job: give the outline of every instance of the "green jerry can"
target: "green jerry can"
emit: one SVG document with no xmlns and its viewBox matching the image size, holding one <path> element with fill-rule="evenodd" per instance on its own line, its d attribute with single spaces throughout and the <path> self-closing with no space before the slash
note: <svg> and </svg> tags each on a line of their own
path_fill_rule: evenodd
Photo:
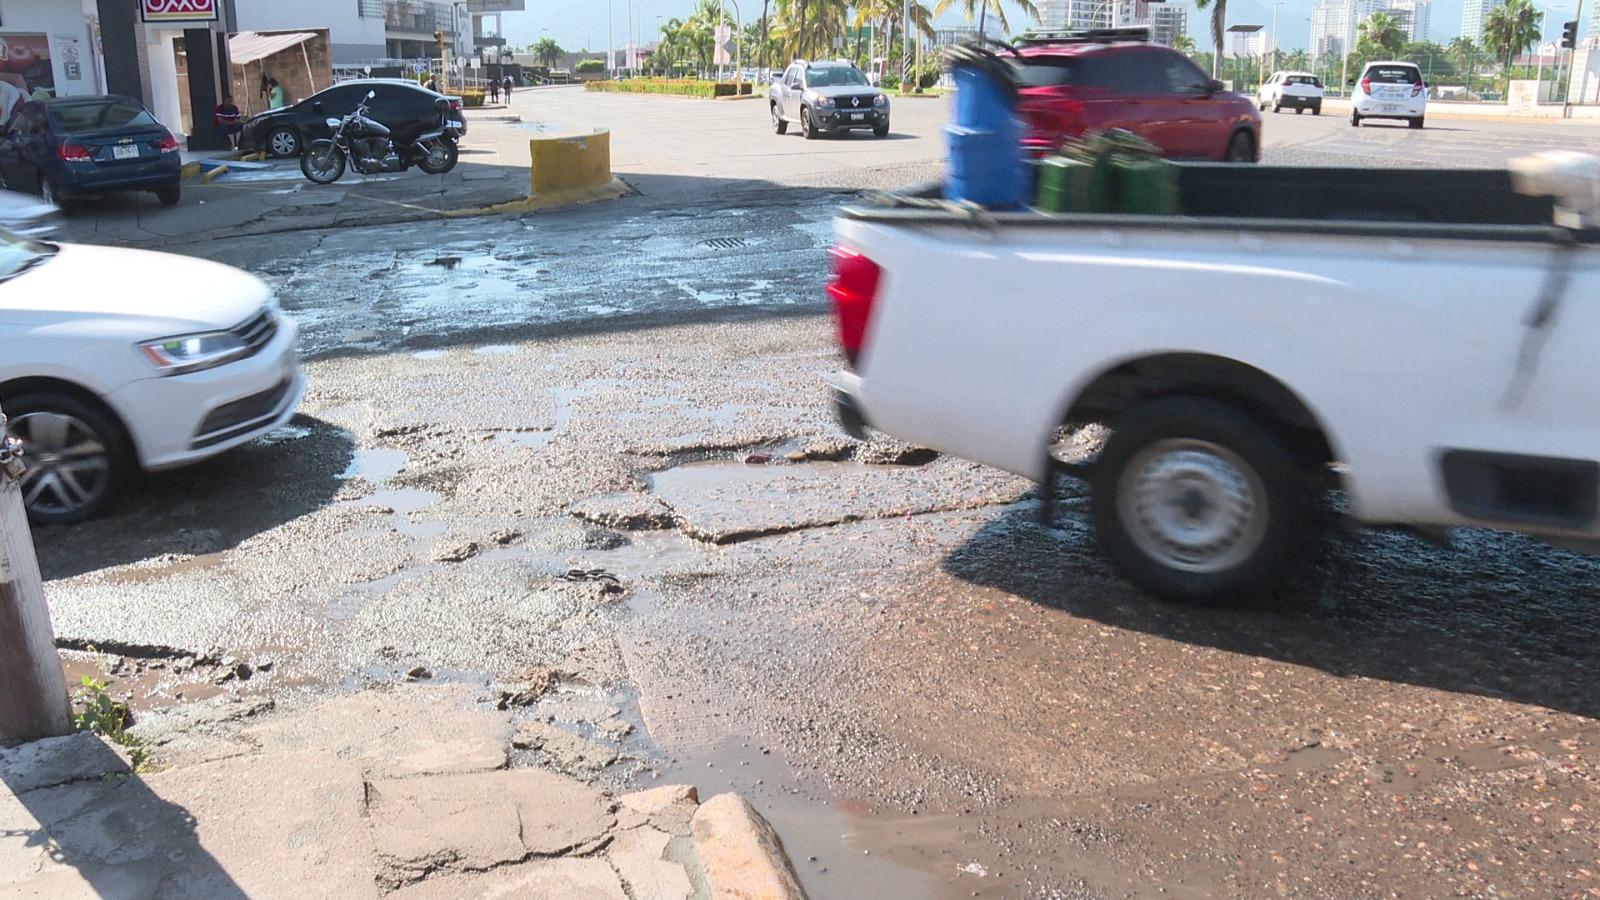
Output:
<svg viewBox="0 0 1600 900">
<path fill-rule="evenodd" d="M 1039 164 L 1037 205 L 1042 211 L 1058 213 L 1110 212 L 1115 206 L 1115 190 L 1114 173 L 1109 158 L 1103 155 L 1071 154 L 1047 158 Z"/>
<path fill-rule="evenodd" d="M 1181 211 L 1178 171 L 1175 166 L 1155 156 L 1145 153 L 1120 151 L 1112 154 L 1118 201 L 1118 211 L 1129 214 L 1160 215 L 1174 215 Z"/>
</svg>

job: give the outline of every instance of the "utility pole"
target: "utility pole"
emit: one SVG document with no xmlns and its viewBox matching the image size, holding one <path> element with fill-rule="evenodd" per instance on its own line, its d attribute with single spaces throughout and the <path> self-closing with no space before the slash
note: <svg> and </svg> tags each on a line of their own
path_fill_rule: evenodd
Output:
<svg viewBox="0 0 1600 900">
<path fill-rule="evenodd" d="M 71 727 L 70 707 L 64 674 L 55 648 L 53 632 L 21 493 L 22 464 L 20 443 L 9 437 L 5 427 L 5 416 L 0 411 L 0 740 L 25 741 L 70 733 Z"/>
<path fill-rule="evenodd" d="M 910 29 L 910 0 L 904 0 L 903 7 L 902 36 L 902 74 L 900 87 L 902 94 L 909 93 L 908 84 L 911 78 Z M 987 5 L 988 0 L 981 0 Z"/>
</svg>

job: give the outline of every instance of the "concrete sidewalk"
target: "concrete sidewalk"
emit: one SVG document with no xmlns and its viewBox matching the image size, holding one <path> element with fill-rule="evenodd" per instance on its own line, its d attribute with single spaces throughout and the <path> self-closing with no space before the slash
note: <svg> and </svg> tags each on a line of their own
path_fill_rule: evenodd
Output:
<svg viewBox="0 0 1600 900">
<path fill-rule="evenodd" d="M 533 112 L 532 92 L 519 92 L 510 107 L 468 110 L 469 127 L 456 168 L 444 175 L 429 175 L 413 169 L 404 173 L 368 176 L 348 172 L 334 185 L 314 185 L 301 174 L 297 158 L 233 164 L 220 153 L 197 153 L 185 158 L 207 174 L 220 165 L 229 170 L 212 178 L 190 177 L 183 182 L 183 198 L 173 207 L 161 207 L 152 196 L 141 194 L 115 195 L 71 209 L 61 235 L 63 239 L 114 245 L 145 245 L 204 237 L 229 237 L 295 230 L 382 224 L 466 215 L 527 199 L 530 193 L 529 140 L 549 128 L 536 121 L 524 121 L 518 109 Z"/>
<path fill-rule="evenodd" d="M 616 752 L 538 718 L 520 721 L 465 685 L 432 687 L 402 684 L 337 697 L 295 710 L 278 710 L 271 701 L 222 697 L 152 715 L 136 729 L 164 768 L 152 774 L 134 774 L 122 749 L 88 732 L 0 752 L 0 898 L 213 900 L 328 897 L 415 900 L 509 896 L 571 900 L 689 900 L 693 898 L 804 898 L 774 833 L 742 799 L 726 793 L 701 806 L 692 786 L 677 785 L 615 795 L 588 783 Z"/>
</svg>

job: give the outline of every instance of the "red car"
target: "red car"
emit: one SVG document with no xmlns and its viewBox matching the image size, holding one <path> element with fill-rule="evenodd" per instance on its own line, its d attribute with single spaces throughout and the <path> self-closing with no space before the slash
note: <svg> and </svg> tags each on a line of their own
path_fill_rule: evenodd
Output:
<svg viewBox="0 0 1600 900">
<path fill-rule="evenodd" d="M 1020 94 L 1019 112 L 1028 127 L 1023 143 L 1036 157 L 1054 152 L 1062 142 L 1090 131 L 1124 128 L 1154 143 L 1166 157 L 1236 162 L 1257 162 L 1260 155 L 1261 115 L 1249 98 L 1225 90 L 1185 56 L 1165 46 L 1126 39 L 1114 31 L 1102 35 L 1043 37 L 1023 41 L 1009 60 L 1015 68 Z"/>
</svg>

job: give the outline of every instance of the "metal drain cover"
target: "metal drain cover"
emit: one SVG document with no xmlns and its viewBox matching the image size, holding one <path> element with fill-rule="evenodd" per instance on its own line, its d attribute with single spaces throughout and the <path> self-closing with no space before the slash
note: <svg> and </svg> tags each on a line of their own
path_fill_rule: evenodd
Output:
<svg viewBox="0 0 1600 900">
<path fill-rule="evenodd" d="M 727 237 L 723 238 L 715 238 L 706 240 L 699 242 L 699 246 L 715 249 L 729 250 L 742 248 L 748 246 L 747 242 L 744 238 L 736 237 Z"/>
</svg>

